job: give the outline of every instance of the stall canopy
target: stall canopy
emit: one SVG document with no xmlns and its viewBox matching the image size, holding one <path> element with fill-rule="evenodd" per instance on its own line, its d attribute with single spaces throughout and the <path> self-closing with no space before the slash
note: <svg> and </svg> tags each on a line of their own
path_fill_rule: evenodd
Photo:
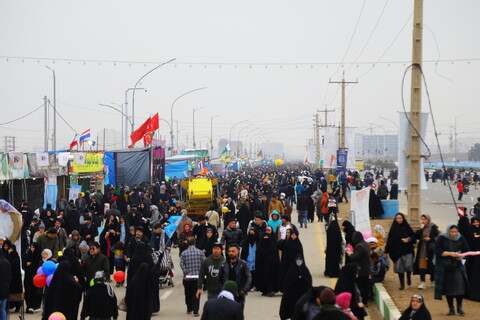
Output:
<svg viewBox="0 0 480 320">
<path fill-rule="evenodd" d="M 175 178 L 173 177 L 180 178 L 184 178 L 188 176 L 188 162 L 186 161 L 183 161 L 174 163 L 165 166 L 165 176 L 168 178 Z"/>
<path fill-rule="evenodd" d="M 150 151 L 149 147 L 144 149 L 134 149 L 126 151 L 121 151 L 115 152 L 116 172 L 116 184 L 131 185 L 140 184 L 143 182 L 151 182 L 150 165 Z"/>
</svg>

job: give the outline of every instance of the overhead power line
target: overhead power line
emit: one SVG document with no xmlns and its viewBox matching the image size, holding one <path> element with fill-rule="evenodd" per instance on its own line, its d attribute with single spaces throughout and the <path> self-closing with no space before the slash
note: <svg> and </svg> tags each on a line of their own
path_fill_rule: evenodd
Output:
<svg viewBox="0 0 480 320">
<path fill-rule="evenodd" d="M 39 106 L 32 111 L 20 117 L 13 120 L 8 121 L 3 123 L 0 123 L 0 125 L 4 125 L 18 121 L 32 114 L 41 108 L 44 107 L 44 104 L 43 104 Z"/>
</svg>

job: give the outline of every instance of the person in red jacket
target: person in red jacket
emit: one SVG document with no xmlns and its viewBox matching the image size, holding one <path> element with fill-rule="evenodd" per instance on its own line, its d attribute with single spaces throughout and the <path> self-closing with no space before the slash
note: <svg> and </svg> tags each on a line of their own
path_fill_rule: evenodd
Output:
<svg viewBox="0 0 480 320">
<path fill-rule="evenodd" d="M 461 181 L 458 181 L 457 185 L 457 189 L 459 193 L 458 200 L 459 201 L 461 201 L 463 196 L 464 189 L 463 185 Z"/>
</svg>

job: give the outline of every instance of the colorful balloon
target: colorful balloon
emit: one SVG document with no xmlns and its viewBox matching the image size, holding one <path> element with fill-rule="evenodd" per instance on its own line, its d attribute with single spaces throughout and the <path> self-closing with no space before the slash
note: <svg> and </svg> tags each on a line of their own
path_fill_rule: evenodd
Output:
<svg viewBox="0 0 480 320">
<path fill-rule="evenodd" d="M 43 273 L 48 276 L 53 274 L 55 272 L 56 268 L 56 266 L 54 262 L 52 261 L 46 261 L 42 266 Z"/>
<path fill-rule="evenodd" d="M 123 282 L 125 279 L 125 272 L 123 271 L 118 271 L 114 273 L 113 277 L 116 282 Z"/>
<path fill-rule="evenodd" d="M 54 275 L 55 274 L 50 274 L 52 275 L 47 276 L 46 281 L 46 285 L 49 286 L 50 286 L 50 284 Z"/>
<path fill-rule="evenodd" d="M 42 271 L 42 266 L 40 266 L 37 270 L 36 274 L 44 274 L 43 269 Z"/>
<path fill-rule="evenodd" d="M 364 239 L 367 239 L 373 237 L 372 233 L 370 232 L 364 232 L 363 235 Z"/>
<path fill-rule="evenodd" d="M 33 281 L 34 286 L 40 288 L 44 287 L 46 284 L 47 276 L 44 274 L 38 274 L 34 276 Z"/>
<path fill-rule="evenodd" d="M 60 312 L 55 312 L 53 313 L 49 316 L 48 320 L 66 320 L 66 317 Z"/>
</svg>

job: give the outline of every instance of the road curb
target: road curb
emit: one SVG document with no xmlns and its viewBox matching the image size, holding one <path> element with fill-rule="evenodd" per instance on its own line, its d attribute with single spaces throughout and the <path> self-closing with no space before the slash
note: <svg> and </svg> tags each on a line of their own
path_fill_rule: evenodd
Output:
<svg viewBox="0 0 480 320">
<path fill-rule="evenodd" d="M 382 283 L 375 283 L 374 287 L 374 291 L 375 301 L 380 312 L 384 318 L 384 320 L 397 320 L 401 317 L 401 313 L 399 311 L 388 293 Z"/>
</svg>

